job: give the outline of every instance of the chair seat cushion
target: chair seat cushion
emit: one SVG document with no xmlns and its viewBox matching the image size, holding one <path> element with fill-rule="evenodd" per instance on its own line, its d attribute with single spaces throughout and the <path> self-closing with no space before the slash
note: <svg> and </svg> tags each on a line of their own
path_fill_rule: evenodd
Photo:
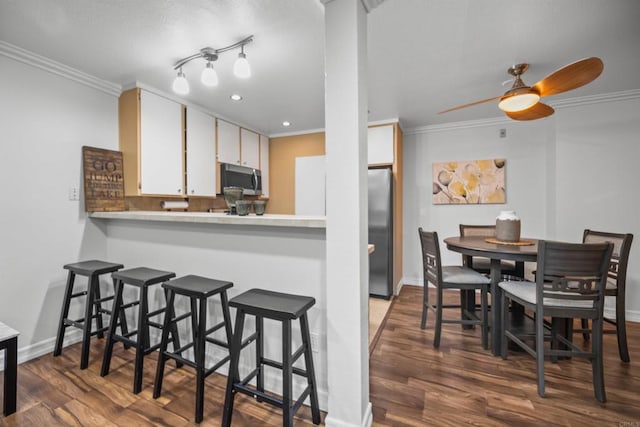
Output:
<svg viewBox="0 0 640 427">
<path fill-rule="evenodd" d="M 459 266 L 444 266 L 442 269 L 442 281 L 446 283 L 461 284 L 489 284 L 490 282 L 489 278 L 467 267 Z"/>
<path fill-rule="evenodd" d="M 499 283 L 499 287 L 504 291 L 522 300 L 531 304 L 536 304 L 537 300 L 536 283 L 529 281 L 504 281 Z M 592 308 L 593 304 L 592 301 L 545 298 L 544 305 L 556 307 L 585 308 Z M 562 292 L 557 292 L 557 294 L 562 294 Z"/>
</svg>

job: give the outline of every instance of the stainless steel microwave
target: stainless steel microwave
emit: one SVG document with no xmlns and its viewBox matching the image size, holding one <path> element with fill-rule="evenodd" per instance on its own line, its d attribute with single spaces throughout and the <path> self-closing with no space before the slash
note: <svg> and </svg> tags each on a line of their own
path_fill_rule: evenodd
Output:
<svg viewBox="0 0 640 427">
<path fill-rule="evenodd" d="M 220 174 L 221 190 L 225 187 L 229 187 L 233 186 L 243 188 L 243 194 L 248 195 L 262 195 L 262 186 L 261 171 L 253 168 L 225 163 L 220 163 Z"/>
</svg>

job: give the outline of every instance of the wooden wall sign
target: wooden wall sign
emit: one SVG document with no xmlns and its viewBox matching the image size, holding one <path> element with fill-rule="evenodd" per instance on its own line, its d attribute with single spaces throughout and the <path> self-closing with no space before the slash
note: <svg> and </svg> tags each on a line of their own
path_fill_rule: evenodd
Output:
<svg viewBox="0 0 640 427">
<path fill-rule="evenodd" d="M 103 149 L 92 147 L 82 146 L 83 158 L 84 191 L 85 205 L 85 211 L 89 212 L 104 211 L 125 211 L 124 190 L 123 157 L 122 152 Z"/>
</svg>

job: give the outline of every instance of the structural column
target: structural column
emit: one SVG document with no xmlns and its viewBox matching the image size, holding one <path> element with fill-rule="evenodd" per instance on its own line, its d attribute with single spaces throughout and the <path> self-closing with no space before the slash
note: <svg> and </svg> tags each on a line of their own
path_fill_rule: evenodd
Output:
<svg viewBox="0 0 640 427">
<path fill-rule="evenodd" d="M 326 178 L 327 322 L 328 414 L 325 421 L 327 426 L 369 426 L 373 420 L 369 398 L 368 337 L 368 260 L 367 171 L 366 138 L 367 132 L 366 37 L 367 15 L 361 0 L 330 0 L 325 2 L 325 115 L 327 174 Z"/>
</svg>

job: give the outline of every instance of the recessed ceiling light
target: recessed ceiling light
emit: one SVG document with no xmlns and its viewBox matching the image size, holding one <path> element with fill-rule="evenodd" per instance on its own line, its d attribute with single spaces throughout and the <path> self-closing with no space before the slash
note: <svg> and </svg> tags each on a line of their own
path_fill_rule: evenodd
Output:
<svg viewBox="0 0 640 427">
<path fill-rule="evenodd" d="M 241 95 L 237 94 L 232 94 L 230 97 L 231 100 L 235 101 L 239 101 L 243 99 Z"/>
<path fill-rule="evenodd" d="M 282 124 L 284 127 L 288 127 L 292 124 L 288 121 L 283 121 Z"/>
</svg>

